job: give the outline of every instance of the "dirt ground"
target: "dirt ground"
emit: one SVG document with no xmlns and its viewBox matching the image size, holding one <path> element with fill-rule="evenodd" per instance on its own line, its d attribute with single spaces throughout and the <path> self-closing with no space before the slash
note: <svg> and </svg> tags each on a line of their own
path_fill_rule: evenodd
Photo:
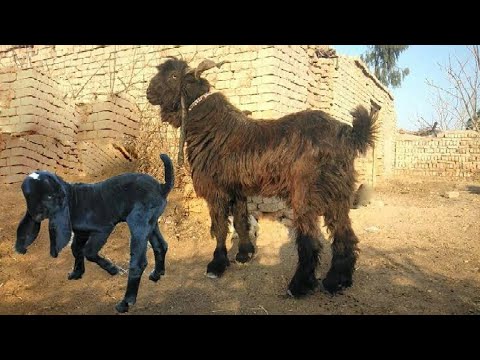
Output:
<svg viewBox="0 0 480 360">
<path fill-rule="evenodd" d="M 420 314 L 480 314 L 480 181 L 464 182 L 391 180 L 377 188 L 376 204 L 350 211 L 354 228 L 359 237 L 361 250 L 353 287 L 334 297 L 320 290 L 311 296 L 296 300 L 286 296 L 287 285 L 295 269 L 297 258 L 294 245 L 285 226 L 267 217 L 261 218 L 256 257 L 247 265 L 232 263 L 222 278 L 213 280 L 205 276 L 206 265 L 210 261 L 215 244 L 209 235 L 209 217 L 205 211 L 184 218 L 181 197 L 178 192 L 171 193 L 169 206 L 160 221 L 160 227 L 170 246 L 166 264 L 166 275 L 156 284 L 147 279 L 154 263 L 151 248 L 148 254 L 149 264 L 143 276 L 137 301 L 128 314 Z M 81 280 L 67 281 L 67 275 L 73 265 L 73 257 L 68 247 L 55 259 L 49 257 L 48 225 L 44 222 L 38 239 L 23 256 L 13 251 L 17 224 L 26 210 L 20 186 L 0 186 L 1 199 L 0 240 L 0 314 L 115 314 L 114 305 L 123 297 L 128 276 L 121 274 L 112 277 L 95 264 L 86 262 L 86 272 Z M 129 253 L 129 233 L 126 224 L 119 224 L 101 253 L 124 269 L 128 269 Z M 326 240 L 318 275 L 321 279 L 326 274 L 330 261 L 329 243 Z M 447 198 L 442 195 L 451 189 L 459 192 L 459 198 Z M 230 259 L 235 257 L 235 244 L 228 240 Z"/>
</svg>

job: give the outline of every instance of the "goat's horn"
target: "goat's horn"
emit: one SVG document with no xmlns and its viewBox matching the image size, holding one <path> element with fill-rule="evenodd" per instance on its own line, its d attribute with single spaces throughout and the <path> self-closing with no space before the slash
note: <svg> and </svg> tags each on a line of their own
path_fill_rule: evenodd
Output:
<svg viewBox="0 0 480 360">
<path fill-rule="evenodd" d="M 198 51 L 196 50 L 191 59 L 186 62 L 190 63 L 193 62 L 193 61 L 197 55 L 198 53 Z"/>
<path fill-rule="evenodd" d="M 207 59 L 205 60 L 204 60 L 198 65 L 196 69 L 192 70 L 193 73 L 194 71 L 195 78 L 197 78 L 198 79 L 203 72 L 210 69 L 214 67 L 220 68 L 223 64 L 227 63 L 227 61 L 224 61 L 217 63 L 211 60 Z"/>
<path fill-rule="evenodd" d="M 178 60 L 177 56 L 165 56 L 165 58 L 171 58 L 177 60 Z M 180 55 L 180 60 L 184 61 L 184 58 L 181 52 L 178 52 L 179 57 Z"/>
<path fill-rule="evenodd" d="M 177 57 L 173 56 L 164 56 L 165 59 L 171 59 L 178 60 Z M 158 69 L 156 70 L 160 70 L 161 69 L 161 65 L 156 65 L 155 67 Z"/>
</svg>

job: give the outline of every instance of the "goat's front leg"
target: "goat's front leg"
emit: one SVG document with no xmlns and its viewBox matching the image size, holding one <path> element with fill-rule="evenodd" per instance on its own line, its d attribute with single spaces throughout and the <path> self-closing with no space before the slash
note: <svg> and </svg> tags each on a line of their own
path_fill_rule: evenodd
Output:
<svg viewBox="0 0 480 360">
<path fill-rule="evenodd" d="M 68 274 L 68 280 L 75 280 L 80 279 L 83 275 L 85 271 L 84 258 L 84 247 L 89 237 L 89 233 L 81 232 L 75 232 L 71 247 L 72 252 L 75 259 L 75 263 L 74 266 L 73 271 Z"/>
<path fill-rule="evenodd" d="M 85 246 L 84 252 L 85 256 L 89 261 L 97 263 L 100 267 L 106 271 L 111 275 L 115 275 L 118 274 L 119 270 L 113 263 L 98 254 L 98 253 L 105 244 L 110 234 L 114 227 L 103 230 L 105 231 L 91 233 L 90 237 Z"/>
<path fill-rule="evenodd" d="M 250 229 L 251 225 L 249 221 L 248 211 L 247 206 L 247 197 L 237 197 L 234 202 L 232 210 L 233 210 L 234 224 L 235 229 L 239 237 L 239 241 L 238 252 L 236 256 L 236 261 L 243 263 L 250 261 L 255 251 L 255 249 L 250 238 Z"/>
<path fill-rule="evenodd" d="M 216 238 L 217 245 L 213 255 L 213 260 L 207 265 L 207 276 L 211 278 L 216 278 L 222 275 L 226 269 L 230 264 L 227 254 L 226 244 L 226 240 L 228 229 L 229 199 L 225 194 L 217 194 L 207 199 L 209 207 L 211 219 L 211 235 Z"/>
</svg>

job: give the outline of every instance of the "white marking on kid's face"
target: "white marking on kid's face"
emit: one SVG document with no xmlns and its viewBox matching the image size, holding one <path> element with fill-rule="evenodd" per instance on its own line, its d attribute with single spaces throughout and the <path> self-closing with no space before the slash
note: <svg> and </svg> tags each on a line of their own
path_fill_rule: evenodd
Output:
<svg viewBox="0 0 480 360">
<path fill-rule="evenodd" d="M 38 179 L 40 175 L 38 173 L 34 172 L 29 175 L 28 176 L 36 180 L 38 180 Z"/>
</svg>

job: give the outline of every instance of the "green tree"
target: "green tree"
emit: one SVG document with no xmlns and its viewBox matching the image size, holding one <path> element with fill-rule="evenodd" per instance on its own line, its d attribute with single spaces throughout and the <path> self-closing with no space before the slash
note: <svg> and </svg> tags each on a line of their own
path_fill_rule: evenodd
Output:
<svg viewBox="0 0 480 360">
<path fill-rule="evenodd" d="M 407 68 L 402 69 L 397 66 L 397 61 L 401 53 L 407 49 L 409 45 L 369 45 L 366 53 L 361 56 L 362 60 L 373 70 L 375 75 L 381 83 L 387 86 L 391 86 L 395 88 L 400 86 L 402 81 L 409 73 L 409 69 Z"/>
</svg>

